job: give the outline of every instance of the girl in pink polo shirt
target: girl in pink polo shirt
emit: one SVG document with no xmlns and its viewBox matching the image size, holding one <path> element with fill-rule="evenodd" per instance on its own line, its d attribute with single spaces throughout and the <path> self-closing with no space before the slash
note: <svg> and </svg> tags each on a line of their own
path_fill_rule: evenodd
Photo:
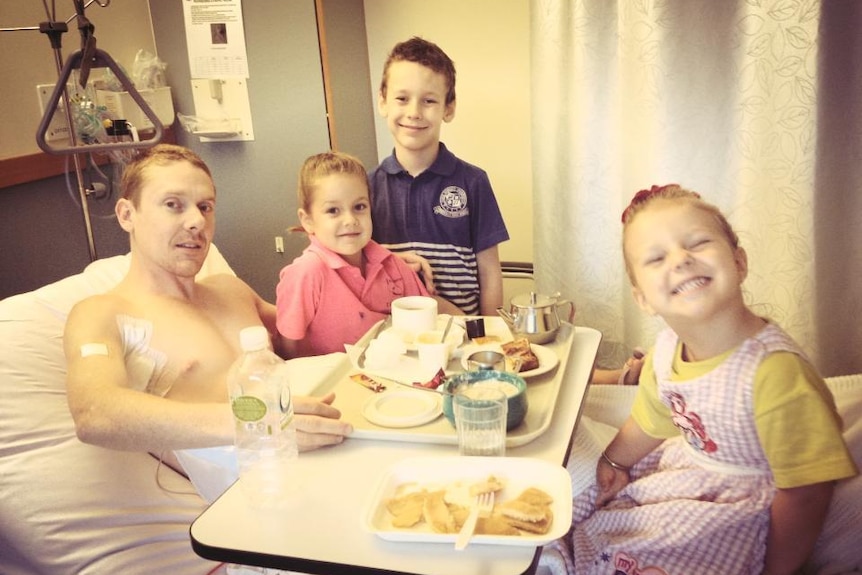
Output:
<svg viewBox="0 0 862 575">
<path fill-rule="evenodd" d="M 403 261 L 371 239 L 372 225 L 366 169 L 358 159 L 343 153 L 327 152 L 308 157 L 300 171 L 298 185 L 298 215 L 303 229 L 309 235 L 310 245 L 292 263 L 281 270 L 277 291 L 277 326 L 289 358 L 345 351 L 344 345 L 356 343 L 376 322 L 390 314 L 391 301 L 404 296 L 428 294 L 419 277 Z"/>
</svg>

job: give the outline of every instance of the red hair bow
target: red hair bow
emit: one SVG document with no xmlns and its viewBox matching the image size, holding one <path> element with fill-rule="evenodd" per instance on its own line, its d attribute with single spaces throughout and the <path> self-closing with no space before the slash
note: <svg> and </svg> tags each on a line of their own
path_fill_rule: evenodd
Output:
<svg viewBox="0 0 862 575">
<path fill-rule="evenodd" d="M 628 207 L 623 212 L 621 218 L 622 223 L 626 223 L 634 207 L 644 203 L 653 197 L 659 194 L 668 188 L 678 186 L 677 184 L 667 184 L 662 186 L 653 185 L 650 189 L 646 190 L 646 189 L 638 191 L 632 199 Z"/>
</svg>

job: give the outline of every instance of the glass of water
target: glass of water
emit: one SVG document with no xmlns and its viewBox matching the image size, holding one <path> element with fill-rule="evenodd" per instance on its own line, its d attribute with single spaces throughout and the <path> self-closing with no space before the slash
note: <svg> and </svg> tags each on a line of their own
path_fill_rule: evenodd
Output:
<svg viewBox="0 0 862 575">
<path fill-rule="evenodd" d="M 463 389 L 459 389 L 452 398 L 453 411 L 460 455 L 473 456 L 505 456 L 508 398 L 503 390 L 492 388 L 481 388 L 474 386 L 467 386 Z"/>
</svg>

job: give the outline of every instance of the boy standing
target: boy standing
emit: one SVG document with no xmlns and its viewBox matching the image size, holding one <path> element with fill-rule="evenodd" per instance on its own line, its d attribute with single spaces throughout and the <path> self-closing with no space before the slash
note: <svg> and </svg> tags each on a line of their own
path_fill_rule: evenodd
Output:
<svg viewBox="0 0 862 575">
<path fill-rule="evenodd" d="M 374 239 L 395 253 L 413 252 L 427 259 L 432 271 L 436 293 L 456 305 L 468 315 L 496 315 L 496 309 L 503 304 L 502 274 L 497 244 L 510 239 L 486 172 L 457 158 L 439 141 L 442 122 L 450 122 L 455 116 L 455 71 L 453 62 L 437 45 L 417 37 L 395 45 L 385 64 L 378 101 L 378 110 L 385 119 L 395 142 L 394 152 L 369 174 Z"/>
</svg>

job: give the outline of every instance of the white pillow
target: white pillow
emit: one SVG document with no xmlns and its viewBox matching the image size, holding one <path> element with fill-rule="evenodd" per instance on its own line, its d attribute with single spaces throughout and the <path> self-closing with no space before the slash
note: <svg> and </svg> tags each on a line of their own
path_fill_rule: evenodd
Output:
<svg viewBox="0 0 862 575">
<path fill-rule="evenodd" d="M 808 565 L 806 573 L 821 575 L 835 575 L 862 572 L 862 495 L 862 475 L 839 482 L 835 490 L 825 525 Z M 826 379 L 844 423 L 844 438 L 858 467 L 862 470 L 862 374 Z"/>
<path fill-rule="evenodd" d="M 82 273 L 68 277 L 33 291 L 36 300 L 56 314 L 60 319 L 64 320 L 75 304 L 86 297 L 105 292 L 117 285 L 129 270 L 130 254 L 126 254 L 97 260 L 89 264 Z M 196 278 L 201 279 L 210 275 L 223 274 L 235 275 L 215 244 L 211 244 L 207 257 Z"/>
<path fill-rule="evenodd" d="M 111 289 L 128 270 L 128 256 L 118 256 L 92 262 L 83 272 L 34 291 L 0 300 L 0 506 L 0 573 L 13 575 L 38 573 L 48 575 L 122 573 L 168 573 L 201 575 L 212 569 L 213 564 L 198 557 L 191 548 L 188 533 L 189 525 L 206 506 L 187 480 L 144 453 L 109 450 L 78 442 L 65 396 L 65 360 L 62 347 L 64 320 L 72 306 L 82 298 Z M 213 245 L 201 275 L 233 272 Z"/>
</svg>

